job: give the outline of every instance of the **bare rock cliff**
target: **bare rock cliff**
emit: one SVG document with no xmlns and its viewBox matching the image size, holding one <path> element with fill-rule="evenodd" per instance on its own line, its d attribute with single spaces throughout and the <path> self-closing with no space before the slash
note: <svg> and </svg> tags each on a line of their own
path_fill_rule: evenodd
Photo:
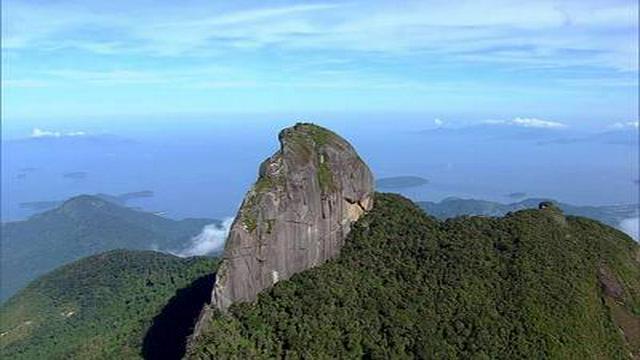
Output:
<svg viewBox="0 0 640 360">
<path fill-rule="evenodd" d="M 212 305 L 224 312 L 234 302 L 253 301 L 261 291 L 306 269 L 319 265 L 338 254 L 353 223 L 373 206 L 373 174 L 349 143 L 331 131 L 312 124 L 298 124 L 282 131 L 279 135 L 281 149 L 261 164 L 258 179 L 245 197 L 230 231 L 212 295 Z"/>
</svg>

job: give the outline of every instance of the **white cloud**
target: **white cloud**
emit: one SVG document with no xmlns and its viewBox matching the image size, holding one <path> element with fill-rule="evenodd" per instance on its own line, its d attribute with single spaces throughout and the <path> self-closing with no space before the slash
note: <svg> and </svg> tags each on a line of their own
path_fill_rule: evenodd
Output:
<svg viewBox="0 0 640 360">
<path fill-rule="evenodd" d="M 624 220 L 619 224 L 619 228 L 626 233 L 636 241 L 640 241 L 640 218 L 636 217 L 634 218 L 629 218 Z"/>
<path fill-rule="evenodd" d="M 619 129 L 623 129 L 627 128 L 636 129 L 640 128 L 640 122 L 638 121 L 631 121 L 629 122 L 618 122 L 612 125 L 613 128 Z"/>
<path fill-rule="evenodd" d="M 441 0 L 397 3 L 373 2 L 333 2 L 309 4 L 291 4 L 271 7 L 257 6 L 239 9 L 225 3 L 197 2 L 191 7 L 178 6 L 168 3 L 150 6 L 144 2 L 132 7 L 131 2 L 113 1 L 104 9 L 99 2 L 80 7 L 70 2 L 41 3 L 35 4 L 9 0 L 3 13 L 3 48 L 47 50 L 73 48 L 100 54 L 127 53 L 168 56 L 195 56 L 222 55 L 232 49 L 244 51 L 265 48 L 309 49 L 364 52 L 370 56 L 388 53 L 408 55 L 417 53 L 430 54 L 435 59 L 446 56 L 448 61 L 491 62 L 533 67 L 556 67 L 589 65 L 621 70 L 638 70 L 637 19 L 638 1 L 527 1 L 503 0 L 450 2 Z M 101 37 L 89 37 L 81 35 L 85 29 L 98 29 Z M 489 8 L 492 16 L 485 15 Z"/>
<path fill-rule="evenodd" d="M 434 119 L 434 123 L 437 127 L 441 127 L 444 123 L 441 119 L 437 118 Z"/>
<path fill-rule="evenodd" d="M 92 86 L 128 85 L 151 84 L 157 85 L 168 84 L 174 86 L 190 86 L 199 88 L 214 87 L 246 87 L 257 82 L 247 80 L 251 72 L 240 72 L 236 69 L 222 66 L 201 66 L 176 69 L 145 70 L 131 69 L 95 70 L 59 69 L 45 71 L 43 75 L 60 83 L 67 84 L 72 82 Z"/>
<path fill-rule="evenodd" d="M 68 132 L 63 135 L 67 136 L 85 136 L 86 134 L 86 132 L 82 131 L 71 131 L 73 132 Z"/>
<path fill-rule="evenodd" d="M 67 81 L 79 81 L 97 85 L 102 84 L 106 85 L 113 84 L 132 84 L 141 83 L 150 84 L 164 82 L 160 74 L 145 71 L 127 70 L 93 71 L 73 70 L 51 70 L 45 74 Z"/>
<path fill-rule="evenodd" d="M 33 138 L 52 137 L 61 137 L 62 135 L 60 132 L 43 130 L 38 128 L 34 128 L 32 131 L 31 137 Z"/>
<path fill-rule="evenodd" d="M 511 120 L 488 120 L 484 121 L 485 124 L 500 125 L 515 126 L 531 128 L 565 128 L 567 125 L 563 123 L 559 122 L 545 120 L 534 118 L 522 118 L 518 117 Z"/>
<path fill-rule="evenodd" d="M 209 255 L 223 248 L 227 238 L 230 228 L 233 224 L 234 218 L 226 218 L 221 225 L 213 224 L 207 225 L 202 229 L 201 233 L 191 239 L 191 244 L 181 251 L 173 253 L 176 255 L 183 257 Z"/>
<path fill-rule="evenodd" d="M 67 132 L 55 131 L 44 130 L 39 128 L 33 128 L 30 138 L 51 138 L 72 137 L 83 136 L 88 135 L 83 131 L 71 131 Z"/>
</svg>

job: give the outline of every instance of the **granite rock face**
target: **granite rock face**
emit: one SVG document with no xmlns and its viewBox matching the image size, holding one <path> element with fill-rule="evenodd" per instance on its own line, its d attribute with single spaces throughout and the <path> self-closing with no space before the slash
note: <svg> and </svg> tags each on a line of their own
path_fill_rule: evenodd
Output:
<svg viewBox="0 0 640 360">
<path fill-rule="evenodd" d="M 374 181 L 372 173 L 349 143 L 331 131 L 312 124 L 298 124 L 282 131 L 279 135 L 281 149 L 261 164 L 258 179 L 245 197 L 229 233 L 212 296 L 212 305 L 224 312 L 232 303 L 253 301 L 261 291 L 306 269 L 319 265 L 338 254 L 353 223 L 373 206 Z"/>
</svg>

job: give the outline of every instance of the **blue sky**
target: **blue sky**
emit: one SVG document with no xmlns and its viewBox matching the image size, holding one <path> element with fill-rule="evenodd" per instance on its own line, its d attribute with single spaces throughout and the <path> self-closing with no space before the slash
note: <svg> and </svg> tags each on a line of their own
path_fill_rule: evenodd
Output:
<svg viewBox="0 0 640 360">
<path fill-rule="evenodd" d="M 616 123 L 638 123 L 638 4 L 636 0 L 524 1 L 326 1 L 322 2 L 252 1 L 56 1 L 2 0 L 2 113 L 4 122 L 93 117 L 233 113 L 284 113 L 304 115 L 324 112 L 347 113 L 421 113 L 447 120 L 461 115 L 478 121 L 527 119 L 606 128 Z"/>
</svg>

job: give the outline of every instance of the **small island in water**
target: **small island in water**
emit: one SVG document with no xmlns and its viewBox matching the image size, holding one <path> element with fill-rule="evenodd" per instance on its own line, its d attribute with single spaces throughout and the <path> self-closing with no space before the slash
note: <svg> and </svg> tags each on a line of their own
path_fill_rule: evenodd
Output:
<svg viewBox="0 0 640 360">
<path fill-rule="evenodd" d="M 396 176 L 392 177 L 388 177 L 382 178 L 376 180 L 376 187 L 383 189 L 401 189 L 417 187 L 422 186 L 429 183 L 428 179 L 417 176 Z"/>
<path fill-rule="evenodd" d="M 81 180 L 87 178 L 88 174 L 87 172 L 83 171 L 76 171 L 72 172 L 68 172 L 63 174 L 63 178 L 78 180 Z"/>
<path fill-rule="evenodd" d="M 505 195 L 505 196 L 512 199 L 521 199 L 526 197 L 527 195 L 527 193 L 523 192 L 515 192 Z"/>
</svg>

